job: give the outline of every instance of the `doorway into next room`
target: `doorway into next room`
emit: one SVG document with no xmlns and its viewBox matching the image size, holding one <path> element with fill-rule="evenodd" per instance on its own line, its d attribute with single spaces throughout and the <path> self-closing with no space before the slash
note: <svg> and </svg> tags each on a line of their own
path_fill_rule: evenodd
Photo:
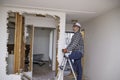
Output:
<svg viewBox="0 0 120 80">
<path fill-rule="evenodd" d="M 35 26 L 34 33 L 34 38 L 33 53 L 33 80 L 50 80 L 54 78 L 55 74 L 56 73 L 52 70 L 53 64 L 52 66 L 53 58 L 53 52 L 54 48 L 53 50 L 54 40 L 54 30 L 56 30 L 52 28 L 36 27 Z"/>
</svg>

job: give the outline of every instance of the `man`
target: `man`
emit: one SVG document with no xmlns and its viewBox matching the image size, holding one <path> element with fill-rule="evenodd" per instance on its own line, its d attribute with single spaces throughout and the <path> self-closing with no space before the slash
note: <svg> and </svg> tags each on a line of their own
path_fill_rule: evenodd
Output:
<svg viewBox="0 0 120 80">
<path fill-rule="evenodd" d="M 72 63 L 72 59 L 73 61 L 74 59 L 74 63 L 71 64 L 73 64 L 74 71 L 76 72 L 77 76 L 77 80 L 82 80 L 82 70 L 81 59 L 83 55 L 84 49 L 84 45 L 82 36 L 80 32 L 81 26 L 79 23 L 75 23 L 73 26 L 74 36 L 73 34 L 70 44 L 66 47 L 68 48 L 62 49 L 63 54 L 64 53 L 67 53 L 71 51 L 72 51 L 70 55 L 69 56 L 69 57 Z"/>
</svg>

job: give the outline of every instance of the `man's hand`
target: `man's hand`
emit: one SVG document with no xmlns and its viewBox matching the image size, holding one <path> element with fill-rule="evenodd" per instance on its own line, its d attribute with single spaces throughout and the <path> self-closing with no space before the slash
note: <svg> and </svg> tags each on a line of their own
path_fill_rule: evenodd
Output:
<svg viewBox="0 0 120 80">
<path fill-rule="evenodd" d="M 67 48 L 63 49 L 62 50 L 63 53 L 67 53 L 69 51 L 66 49 Z"/>
</svg>

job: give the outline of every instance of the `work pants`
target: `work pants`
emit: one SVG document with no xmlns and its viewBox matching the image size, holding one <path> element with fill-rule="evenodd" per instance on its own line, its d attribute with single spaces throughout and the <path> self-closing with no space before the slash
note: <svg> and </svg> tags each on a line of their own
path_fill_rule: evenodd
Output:
<svg viewBox="0 0 120 80">
<path fill-rule="evenodd" d="M 72 63 L 73 68 L 77 75 L 77 80 L 82 80 L 82 67 L 81 62 L 82 54 L 79 50 L 77 51 L 72 51 L 72 52 L 69 56 L 70 59 Z M 73 59 L 74 61 L 75 62 L 72 61 Z"/>
</svg>

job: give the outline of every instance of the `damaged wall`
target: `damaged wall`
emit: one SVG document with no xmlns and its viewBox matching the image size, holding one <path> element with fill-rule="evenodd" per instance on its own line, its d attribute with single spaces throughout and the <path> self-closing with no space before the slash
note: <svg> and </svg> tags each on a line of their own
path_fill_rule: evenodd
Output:
<svg viewBox="0 0 120 80">
<path fill-rule="evenodd" d="M 53 16 L 55 15 L 59 17 L 60 17 L 60 22 L 59 27 L 60 25 L 59 39 L 57 45 L 58 43 L 58 53 L 57 58 L 58 56 L 58 62 L 60 63 L 62 59 L 62 54 L 61 49 L 64 48 L 64 42 L 65 44 L 64 35 L 63 37 L 65 30 L 65 13 L 60 12 L 46 11 L 41 10 L 37 9 L 25 8 L 12 7 L 8 6 L 7 7 L 3 6 L 5 7 L 0 7 L 0 20 L 1 18 L 0 25 L 0 35 L 1 33 L 0 40 L 0 49 L 1 47 L 0 52 L 0 57 L 1 55 L 0 62 L 0 80 L 20 80 L 20 76 L 16 74 L 15 76 L 15 74 L 7 75 L 6 72 L 6 67 L 7 65 L 6 60 L 7 55 L 8 57 L 7 49 L 7 45 L 6 47 L 7 43 L 8 36 L 7 29 L 7 24 L 6 26 L 7 22 L 7 18 L 8 16 L 7 12 L 10 11 L 23 13 L 24 12 L 32 13 L 45 14 L 53 15 Z"/>
<path fill-rule="evenodd" d="M 0 12 L 0 20 L 1 18 L 0 25 L 0 35 L 1 33 L 0 40 L 0 49 L 1 47 L 0 52 L 0 57 L 1 55 L 0 62 L 0 80 L 20 80 L 20 76 L 16 75 L 9 75 L 9 77 L 6 73 L 6 65 L 7 67 L 6 57 L 8 56 L 7 51 L 7 45 L 6 47 L 7 43 L 7 37 L 8 39 L 7 28 L 6 24 L 7 22 L 7 15 L 6 11 L 4 7 L 1 7 Z"/>
</svg>

